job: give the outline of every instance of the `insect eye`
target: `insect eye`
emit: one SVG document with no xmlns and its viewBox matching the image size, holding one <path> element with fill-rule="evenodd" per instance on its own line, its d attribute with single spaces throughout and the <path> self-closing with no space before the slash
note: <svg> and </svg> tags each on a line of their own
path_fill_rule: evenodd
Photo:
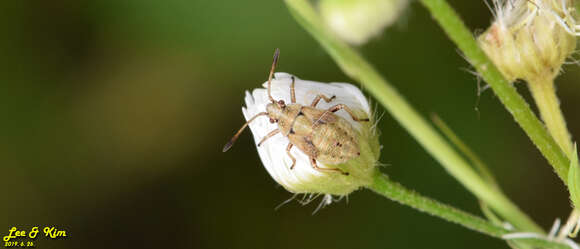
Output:
<svg viewBox="0 0 580 249">
<path fill-rule="evenodd" d="M 279 100 L 278 103 L 279 106 L 283 108 L 285 107 L 285 102 L 283 100 Z"/>
<path fill-rule="evenodd" d="M 275 123 L 275 120 L 271 118 L 269 119 L 270 123 Z"/>
</svg>

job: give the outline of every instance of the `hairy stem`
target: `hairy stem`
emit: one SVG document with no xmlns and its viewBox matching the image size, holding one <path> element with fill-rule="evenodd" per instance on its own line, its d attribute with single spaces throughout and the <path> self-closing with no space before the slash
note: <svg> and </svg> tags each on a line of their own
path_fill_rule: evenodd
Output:
<svg viewBox="0 0 580 249">
<path fill-rule="evenodd" d="M 287 6 L 296 19 L 322 46 L 332 57 L 345 73 L 363 85 L 392 115 L 449 173 L 478 198 L 486 202 L 497 213 L 516 227 L 523 230 L 543 233 L 542 229 L 537 225 L 499 190 L 491 186 L 476 173 L 471 167 L 433 127 L 416 111 L 412 107 L 362 56 L 349 46 L 339 39 L 323 24 L 318 15 L 308 0 L 286 0 Z"/>
<path fill-rule="evenodd" d="M 431 13 L 433 17 L 440 25 L 452 41 L 456 44 L 476 70 L 491 87 L 505 107 L 552 166 L 563 182 L 567 185 L 568 168 L 570 163 L 568 158 L 529 107 L 525 100 L 520 96 L 516 90 L 503 76 L 478 45 L 472 34 L 452 7 L 444 0 L 419 0 Z"/>
<path fill-rule="evenodd" d="M 566 126 L 566 122 L 560 108 L 559 101 L 554 86 L 554 81 L 549 79 L 540 79 L 528 82 L 528 86 L 539 110 L 542 118 L 549 132 L 554 138 L 560 147 L 567 155 L 570 158 L 573 151 L 573 147 L 570 134 Z"/>
<path fill-rule="evenodd" d="M 473 230 L 495 237 L 502 237 L 500 236 L 509 232 L 507 230 L 484 219 L 462 211 L 448 205 L 440 203 L 432 199 L 425 197 L 414 191 L 406 188 L 398 183 L 392 181 L 386 176 L 378 173 L 374 178 L 373 184 L 368 188 L 375 192 L 401 204 L 407 205 L 421 211 L 461 225 Z"/>
<path fill-rule="evenodd" d="M 465 227 L 488 235 L 494 237 L 499 238 L 512 232 L 500 226 L 494 224 L 482 218 L 476 216 L 429 198 L 425 197 L 414 191 L 406 188 L 398 183 L 391 181 L 387 176 L 380 174 L 375 174 L 372 185 L 367 187 L 378 194 L 397 202 L 414 208 L 418 210 L 460 225 Z M 569 248 L 568 246 L 558 243 L 537 239 L 519 239 L 515 241 L 534 247 L 541 248 Z"/>
</svg>

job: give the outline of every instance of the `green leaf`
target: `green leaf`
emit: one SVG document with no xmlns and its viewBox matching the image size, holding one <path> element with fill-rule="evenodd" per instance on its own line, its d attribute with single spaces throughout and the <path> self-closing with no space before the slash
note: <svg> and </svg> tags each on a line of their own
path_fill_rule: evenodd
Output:
<svg viewBox="0 0 580 249">
<path fill-rule="evenodd" d="M 568 175 L 568 184 L 570 194 L 570 198 L 573 204 L 576 209 L 580 209 L 580 172 L 578 160 L 578 158 L 577 147 L 575 143 L 574 148 L 574 152 L 571 159 L 570 167 Z"/>
</svg>

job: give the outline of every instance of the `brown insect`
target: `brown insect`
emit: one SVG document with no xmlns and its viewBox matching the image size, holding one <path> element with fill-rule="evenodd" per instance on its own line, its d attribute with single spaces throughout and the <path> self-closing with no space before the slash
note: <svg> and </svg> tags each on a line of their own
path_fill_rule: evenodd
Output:
<svg viewBox="0 0 580 249">
<path fill-rule="evenodd" d="M 336 168 L 321 168 L 317 165 L 317 161 L 327 164 L 339 164 L 361 155 L 353 126 L 347 121 L 333 113 L 343 109 L 356 121 L 369 121 L 369 118 L 357 118 L 349 107 L 343 104 L 338 104 L 324 110 L 315 108 L 321 99 L 328 103 L 332 101 L 337 96 L 328 97 L 319 93 L 309 107 L 296 103 L 295 91 L 294 86 L 295 80 L 293 76 L 290 88 L 291 103 L 287 105 L 283 100 L 275 101 L 271 95 L 271 82 L 279 55 L 279 49 L 276 48 L 268 80 L 268 96 L 271 102 L 266 107 L 266 112 L 262 112 L 249 119 L 223 148 L 223 152 L 229 150 L 242 132 L 253 120 L 260 116 L 268 116 L 271 123 L 277 123 L 279 127 L 268 134 L 258 143 L 258 147 L 269 138 L 279 133 L 288 138 L 289 143 L 286 149 L 288 156 L 293 160 L 290 169 L 294 168 L 296 160 L 290 153 L 291 147 L 296 146 L 309 157 L 313 168 L 320 171 L 325 170 L 342 172 L 345 176 L 349 174 Z"/>
</svg>

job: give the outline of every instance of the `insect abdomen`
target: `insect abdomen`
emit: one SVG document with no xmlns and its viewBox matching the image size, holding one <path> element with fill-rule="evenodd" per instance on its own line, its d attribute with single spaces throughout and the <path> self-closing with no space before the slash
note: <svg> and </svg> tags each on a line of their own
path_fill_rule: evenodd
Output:
<svg viewBox="0 0 580 249">
<path fill-rule="evenodd" d="M 313 131 L 312 137 L 312 142 L 318 151 L 318 156 L 316 159 L 323 163 L 332 164 L 339 164 L 347 161 L 360 155 L 360 151 L 353 127 L 346 121 L 341 118 L 337 118 L 337 121 L 332 123 L 322 124 L 316 127 Z"/>
</svg>

